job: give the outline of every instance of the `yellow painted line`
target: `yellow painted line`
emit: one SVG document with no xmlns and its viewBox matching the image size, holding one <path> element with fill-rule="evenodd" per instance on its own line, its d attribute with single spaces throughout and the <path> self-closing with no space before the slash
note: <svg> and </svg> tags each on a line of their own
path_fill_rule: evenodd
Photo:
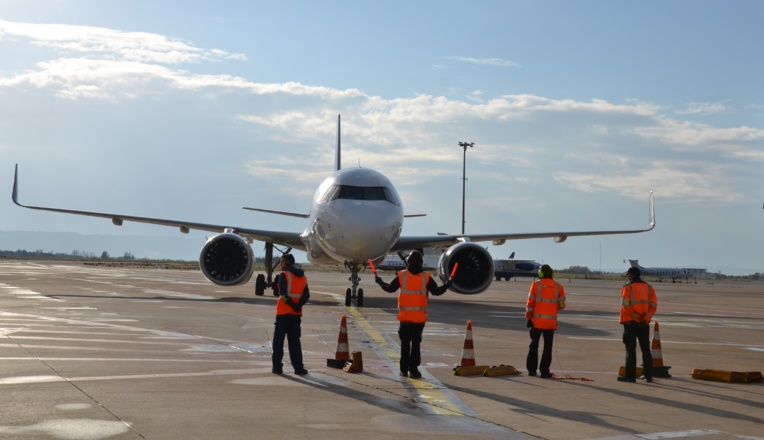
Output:
<svg viewBox="0 0 764 440">
<path fill-rule="evenodd" d="M 409 380 L 417 393 L 416 400 L 428 404 L 435 415 L 464 416 L 476 413 L 454 394 L 427 372 L 423 372 L 423 377 L 427 375 L 427 380 Z M 400 347 L 390 343 L 388 339 L 379 331 L 370 322 L 356 307 L 344 307 L 348 313 L 352 315 L 360 329 L 371 339 L 378 349 L 378 354 L 385 357 L 389 360 L 398 362 L 400 358 Z"/>
</svg>

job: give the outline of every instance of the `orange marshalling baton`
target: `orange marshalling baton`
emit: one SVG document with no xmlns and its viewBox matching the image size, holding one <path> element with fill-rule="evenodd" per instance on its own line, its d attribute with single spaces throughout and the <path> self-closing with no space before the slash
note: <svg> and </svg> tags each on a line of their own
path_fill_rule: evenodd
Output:
<svg viewBox="0 0 764 440">
<path fill-rule="evenodd" d="M 368 260 L 373 273 L 376 277 L 377 276 L 377 272 L 375 267 L 371 259 Z"/>
<path fill-rule="evenodd" d="M 454 276 L 456 272 L 458 267 L 458 263 L 455 263 L 455 264 L 450 275 L 450 278 L 448 279 L 453 279 Z"/>
</svg>

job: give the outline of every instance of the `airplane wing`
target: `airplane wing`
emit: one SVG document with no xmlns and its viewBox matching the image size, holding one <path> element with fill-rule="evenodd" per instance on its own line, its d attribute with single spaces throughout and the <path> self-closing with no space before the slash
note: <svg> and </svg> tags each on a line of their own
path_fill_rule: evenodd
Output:
<svg viewBox="0 0 764 440">
<path fill-rule="evenodd" d="M 305 245 L 300 238 L 300 232 L 271 231 L 237 227 L 229 225 L 219 225 L 164 219 L 144 217 L 110 213 L 94 212 L 25 205 L 18 201 L 18 165 L 16 165 L 12 198 L 14 203 L 19 206 L 31 209 L 54 212 L 110 219 L 114 225 L 121 226 L 124 221 L 153 224 L 180 228 L 180 232 L 187 233 L 191 230 L 207 231 L 217 233 L 222 233 L 227 229 L 231 229 L 244 238 L 281 245 L 304 251 Z"/>
<path fill-rule="evenodd" d="M 518 233 L 479 234 L 420 236 L 400 237 L 391 250 L 392 252 L 400 250 L 411 249 L 418 249 L 426 247 L 430 247 L 447 246 L 459 242 L 480 242 L 491 241 L 495 245 L 499 245 L 503 244 L 508 240 L 531 239 L 538 238 L 553 237 L 556 242 L 560 243 L 565 241 L 568 237 L 581 236 L 609 235 L 628 234 L 646 232 L 652 230 L 655 226 L 655 217 L 654 208 L 653 193 L 651 190 L 649 201 L 649 224 L 646 229 L 624 230 L 589 231 L 557 232 Z"/>
</svg>

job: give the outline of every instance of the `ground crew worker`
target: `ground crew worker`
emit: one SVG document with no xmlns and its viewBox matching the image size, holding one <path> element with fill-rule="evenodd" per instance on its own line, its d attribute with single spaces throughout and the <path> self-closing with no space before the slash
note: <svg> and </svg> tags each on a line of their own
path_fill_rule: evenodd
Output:
<svg viewBox="0 0 764 440">
<path fill-rule="evenodd" d="M 439 288 L 428 272 L 423 272 L 423 259 L 422 254 L 414 250 L 408 257 L 406 270 L 399 271 L 397 277 L 389 284 L 384 282 L 379 276 L 375 276 L 376 283 L 387 292 L 392 293 L 400 289 L 398 300 L 399 313 L 397 318 L 399 322 L 398 334 L 401 342 L 400 355 L 400 376 L 418 379 L 422 377 L 421 373 L 418 368 L 421 363 L 420 343 L 427 318 L 428 292 L 438 296 L 443 294 L 452 285 L 450 280 Z"/>
<path fill-rule="evenodd" d="M 304 368 L 301 345 L 301 323 L 302 309 L 310 297 L 307 280 L 302 269 L 294 267 L 295 261 L 294 256 L 290 254 L 285 254 L 280 261 L 282 272 L 278 282 L 280 295 L 277 302 L 275 326 L 272 351 L 272 373 L 277 374 L 283 374 L 282 364 L 284 339 L 287 337 L 290 360 L 296 375 L 303 375 L 309 372 Z"/>
<path fill-rule="evenodd" d="M 642 357 L 644 377 L 647 382 L 652 382 L 652 357 L 650 349 L 650 331 L 649 324 L 657 309 L 657 298 L 654 288 L 640 279 L 640 269 L 636 267 L 630 267 L 627 272 L 628 282 L 622 287 L 621 294 L 620 321 L 624 329 L 622 340 L 625 346 L 626 356 L 625 375 L 617 377 L 617 381 L 628 382 L 636 382 L 636 348 L 638 340 Z"/>
<path fill-rule="evenodd" d="M 565 308 L 565 295 L 563 285 L 553 280 L 553 270 L 549 265 L 543 264 L 538 273 L 539 279 L 531 284 L 526 306 L 526 315 L 531 341 L 526 361 L 526 365 L 529 376 L 536 376 L 538 368 L 542 378 L 551 378 L 552 374 L 550 371 L 554 334 L 557 327 L 557 319 L 558 311 Z M 540 365 L 538 361 L 538 353 L 539 343 L 542 336 L 544 340 L 543 350 Z"/>
</svg>

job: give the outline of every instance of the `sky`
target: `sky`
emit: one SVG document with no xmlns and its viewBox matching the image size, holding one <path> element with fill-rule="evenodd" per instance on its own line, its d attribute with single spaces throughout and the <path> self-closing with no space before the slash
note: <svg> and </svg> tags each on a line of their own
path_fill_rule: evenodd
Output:
<svg viewBox="0 0 764 440">
<path fill-rule="evenodd" d="M 7 198 L 0 202 L 0 230 L 184 238 L 192 247 L 167 249 L 166 258 L 196 259 L 206 236 L 153 225 L 126 224 L 117 228 L 107 220 L 26 210 L 11 202 L 14 166 L 18 164 L 21 203 L 276 230 L 303 231 L 303 219 L 242 210 L 243 206 L 307 213 L 316 187 L 333 171 L 337 115 L 342 114 L 343 167 L 363 166 L 385 173 L 400 192 L 406 213 L 427 215 L 405 220 L 403 235 L 462 232 L 462 186 L 465 182 L 465 233 L 483 233 L 642 229 L 647 227 L 649 193 L 654 190 L 657 227 L 653 231 L 634 235 L 574 237 L 559 245 L 548 239 L 515 240 L 498 247 L 485 243 L 494 257 L 533 259 L 558 267 L 585 266 L 593 270 L 624 271 L 632 258 L 644 266 L 687 267 L 740 275 L 764 272 L 764 27 L 764 3 L 755 0 L 627 1 L 504 0 L 494 1 L 228 1 L 0 0 L 0 185 L 6 184 Z M 254 254 L 263 255 L 261 243 L 253 243 Z M 459 142 L 475 143 L 465 153 Z"/>
</svg>

